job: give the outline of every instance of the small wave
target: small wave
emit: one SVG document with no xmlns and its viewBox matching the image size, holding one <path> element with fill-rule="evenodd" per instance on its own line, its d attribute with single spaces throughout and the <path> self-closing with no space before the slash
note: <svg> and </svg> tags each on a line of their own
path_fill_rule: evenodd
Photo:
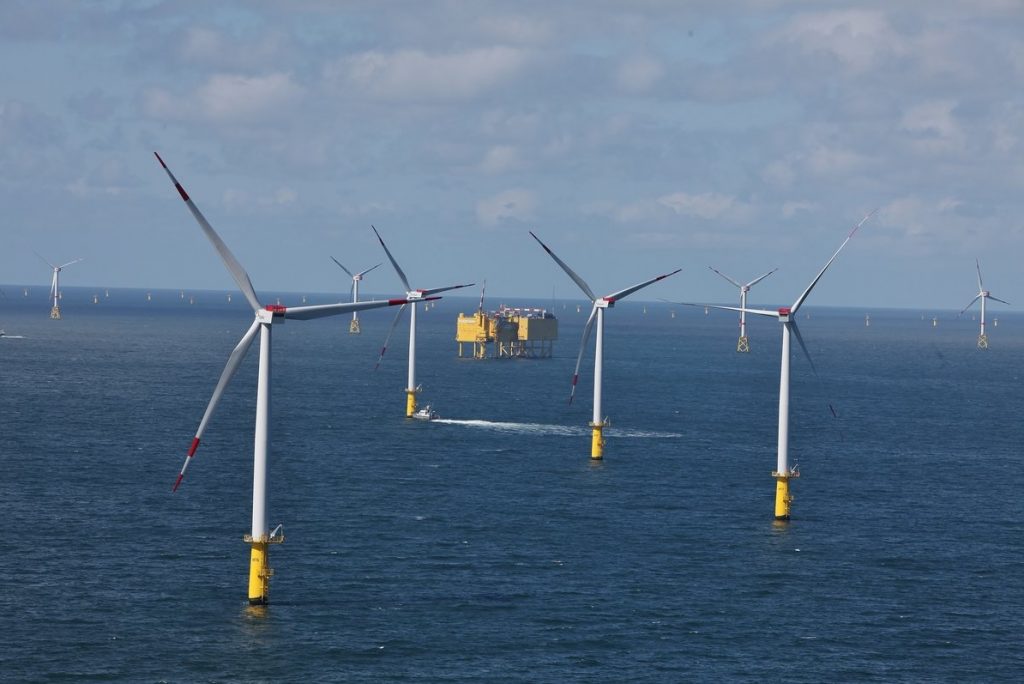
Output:
<svg viewBox="0 0 1024 684">
<path fill-rule="evenodd" d="M 505 422 L 474 419 L 463 420 L 438 418 L 431 422 L 478 428 L 510 433 L 523 434 L 570 436 L 590 436 L 590 431 L 589 427 L 548 424 Z M 609 437 L 642 438 L 655 439 L 664 438 L 681 438 L 683 434 L 677 433 L 645 430 L 621 429 L 610 427 L 605 431 Z"/>
<path fill-rule="evenodd" d="M 0 335 L 0 340 L 5 339 L 25 339 L 25 337 L 21 335 L 8 335 L 4 334 L 6 335 Z"/>
</svg>

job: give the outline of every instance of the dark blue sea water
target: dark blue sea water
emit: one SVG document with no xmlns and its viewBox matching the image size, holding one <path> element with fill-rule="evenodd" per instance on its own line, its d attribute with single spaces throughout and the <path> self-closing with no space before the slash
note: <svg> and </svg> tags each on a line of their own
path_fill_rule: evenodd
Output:
<svg viewBox="0 0 1024 684">
<path fill-rule="evenodd" d="M 736 320 L 729 314 L 650 303 L 624 302 L 608 313 L 604 406 L 612 421 L 603 463 L 588 459 L 592 364 L 588 356 L 575 406 L 565 403 L 585 313 L 557 302 L 562 334 L 551 361 L 477 361 L 456 359 L 455 316 L 476 306 L 472 299 L 446 299 L 420 316 L 418 382 L 447 423 L 404 420 L 405 327 L 399 328 L 381 370 L 371 370 L 394 310 L 364 313 L 362 336 L 347 335 L 347 317 L 275 326 L 270 521 L 284 524 L 287 542 L 272 549 L 271 606 L 251 611 L 246 601 L 256 360 L 255 347 L 221 404 L 180 491 L 170 488 L 227 356 L 252 319 L 240 297 L 201 292 L 190 306 L 173 293 L 115 290 L 92 305 L 92 290 L 66 290 L 63 321 L 49 321 L 45 290 L 6 287 L 0 308 L 0 503 L 5 541 L 0 557 L 0 679 L 12 681 L 641 681 L 1019 681 L 1024 674 L 1024 544 L 1022 391 L 1024 316 L 1001 314 L 988 351 L 975 349 L 976 323 L 944 313 L 909 311 L 859 311 L 805 307 L 800 323 L 821 377 L 794 357 L 791 457 L 802 469 L 790 524 L 772 521 L 780 332 L 773 321 L 750 323 L 751 355 L 735 354 Z"/>
</svg>

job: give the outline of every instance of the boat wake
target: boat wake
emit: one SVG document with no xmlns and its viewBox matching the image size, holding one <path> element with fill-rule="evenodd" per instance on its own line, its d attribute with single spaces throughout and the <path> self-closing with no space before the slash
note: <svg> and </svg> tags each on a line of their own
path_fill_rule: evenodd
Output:
<svg viewBox="0 0 1024 684">
<path fill-rule="evenodd" d="M 531 423 L 504 422 L 470 419 L 465 420 L 438 418 L 430 422 L 436 423 L 456 425 L 508 433 L 542 435 L 575 436 L 590 436 L 590 431 L 589 427 Z M 610 427 L 606 429 L 606 435 L 615 437 L 664 439 L 681 438 L 683 434 L 677 433 L 645 430 L 623 429 Z"/>
</svg>

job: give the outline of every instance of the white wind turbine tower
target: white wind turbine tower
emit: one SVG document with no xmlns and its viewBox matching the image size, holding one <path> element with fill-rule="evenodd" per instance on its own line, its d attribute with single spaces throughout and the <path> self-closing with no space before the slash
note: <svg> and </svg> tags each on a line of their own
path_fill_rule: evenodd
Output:
<svg viewBox="0 0 1024 684">
<path fill-rule="evenodd" d="M 61 297 L 59 285 L 59 277 L 62 270 L 68 266 L 82 261 L 84 258 L 79 258 L 58 266 L 51 263 L 36 252 L 37 256 L 52 269 L 52 279 L 50 293 L 50 297 L 52 301 L 52 306 L 50 316 L 51 319 L 58 320 L 62 319 L 59 303 Z"/>
<path fill-rule="evenodd" d="M 988 349 L 988 339 L 985 328 L 986 299 L 991 299 L 1006 304 L 1010 303 L 991 295 L 990 291 L 984 289 L 980 268 L 980 264 L 976 258 L 979 292 L 963 310 L 961 310 L 960 315 L 966 312 L 976 301 L 981 300 L 980 333 L 978 339 L 977 345 L 979 349 Z"/>
<path fill-rule="evenodd" d="M 359 284 L 365 275 L 376 268 L 381 265 L 380 263 L 370 268 L 355 274 L 351 272 L 336 259 L 332 255 L 331 259 L 344 271 L 352 278 L 351 294 L 353 303 L 357 303 L 359 294 Z M 350 334 L 361 334 L 357 311 L 353 311 L 349 329 Z"/>
<path fill-rule="evenodd" d="M 737 345 L 736 352 L 750 352 L 749 341 L 746 332 L 746 321 L 745 314 L 747 294 L 754 285 L 778 270 L 777 268 L 772 270 L 745 284 L 742 284 L 714 268 L 709 266 L 708 268 L 732 284 L 740 289 L 740 334 Z"/>
<path fill-rule="evenodd" d="M 406 416 L 411 418 L 416 411 L 416 395 L 419 391 L 416 381 L 415 357 L 416 353 L 416 339 L 417 303 L 425 300 L 432 295 L 442 292 L 471 286 L 476 283 L 461 284 L 437 288 L 425 289 L 413 289 L 404 273 L 397 263 L 375 227 L 371 226 L 406 290 L 406 295 L 411 305 L 409 336 L 408 365 L 408 379 L 406 391 Z M 377 363 L 379 365 L 386 351 L 389 340 L 405 308 L 404 304 L 396 315 L 383 346 Z"/>
<path fill-rule="evenodd" d="M 408 300 L 400 299 L 292 307 L 273 304 L 261 305 L 247 273 L 193 202 L 157 153 L 158 160 L 208 239 L 212 243 L 255 314 L 255 319 L 232 352 L 221 374 L 172 490 L 177 489 L 199 445 L 201 438 L 224 391 L 238 369 L 258 332 L 260 337 L 260 349 L 255 422 L 252 516 L 251 533 L 243 538 L 251 547 L 248 597 L 251 605 L 267 604 L 270 578 L 273 573 L 268 564 L 268 544 L 283 542 L 280 525 L 271 534 L 267 521 L 267 468 L 270 451 L 271 375 L 271 326 L 284 323 L 286 319 L 306 320 L 347 313 L 353 311 L 402 304 Z"/>
<path fill-rule="evenodd" d="M 851 231 L 843 242 L 812 281 L 797 299 L 792 306 L 780 308 L 776 311 L 718 306 L 714 308 L 738 311 L 775 318 L 782 324 L 782 343 L 778 418 L 777 467 L 772 476 L 776 479 L 775 519 L 780 520 L 788 520 L 790 516 L 790 506 L 792 499 L 789 493 L 789 479 L 799 476 L 799 471 L 788 466 L 789 415 L 790 345 L 791 334 L 796 337 L 801 349 L 813 368 L 813 364 L 796 322 L 796 314 L 812 290 L 838 255 L 857 231 L 877 210 L 872 210 Z"/>
<path fill-rule="evenodd" d="M 613 307 L 617 301 L 649 285 L 678 273 L 681 268 L 603 297 L 597 297 L 585 281 L 564 262 L 531 231 L 530 234 L 589 298 L 593 305 L 585 327 L 574 372 L 569 402 L 572 403 L 579 374 L 579 370 L 582 358 L 595 318 L 597 322 L 595 349 L 593 419 L 589 425 L 592 429 L 591 458 L 595 460 L 603 459 L 603 428 L 609 423 L 602 415 L 603 338 L 605 309 Z"/>
</svg>

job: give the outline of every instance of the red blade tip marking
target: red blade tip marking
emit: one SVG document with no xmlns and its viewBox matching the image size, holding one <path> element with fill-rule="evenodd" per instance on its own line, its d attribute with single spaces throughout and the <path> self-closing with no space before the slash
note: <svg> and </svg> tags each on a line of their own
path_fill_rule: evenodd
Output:
<svg viewBox="0 0 1024 684">
<path fill-rule="evenodd" d="M 194 454 L 199 446 L 200 440 L 197 436 L 193 440 L 187 454 L 190 459 Z"/>
<path fill-rule="evenodd" d="M 178 488 L 183 478 L 183 473 L 177 477 L 177 478 L 173 487 L 172 488 L 172 494 L 174 491 L 175 493 Z"/>
<path fill-rule="evenodd" d="M 404 299 L 390 299 L 389 298 L 388 303 L 389 306 L 393 305 L 397 305 L 404 304 L 408 303 L 408 300 Z"/>
<path fill-rule="evenodd" d="M 184 201 L 189 202 L 189 197 L 181 185 L 181 184 L 176 182 L 175 187 Z"/>
<path fill-rule="evenodd" d="M 158 152 L 154 152 L 155 155 L 158 160 L 163 168 L 167 169 L 166 165 L 160 156 Z"/>
</svg>

